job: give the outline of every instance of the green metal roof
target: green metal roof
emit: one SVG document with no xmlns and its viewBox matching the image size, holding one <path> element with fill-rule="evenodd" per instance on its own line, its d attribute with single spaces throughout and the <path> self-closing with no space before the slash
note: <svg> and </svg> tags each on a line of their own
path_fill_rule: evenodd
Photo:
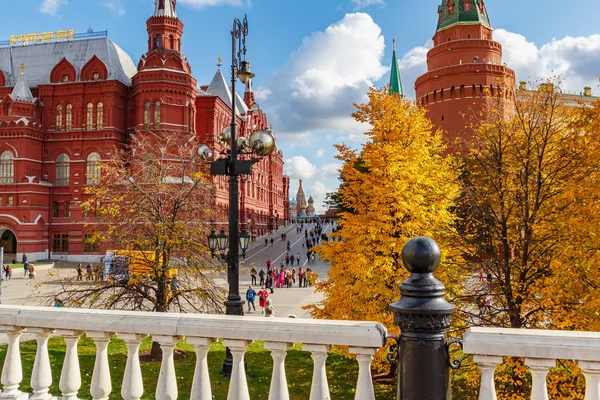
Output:
<svg viewBox="0 0 600 400">
<path fill-rule="evenodd" d="M 391 70 L 390 77 L 390 85 L 389 92 L 391 94 L 399 94 L 403 97 L 403 91 L 397 59 L 396 54 L 396 42 L 394 38 L 393 45 L 393 54 Z"/>
<path fill-rule="evenodd" d="M 437 31 L 443 30 L 454 25 L 463 24 L 481 24 L 491 29 L 491 25 L 487 11 L 483 0 L 443 0 L 441 5 L 438 8 L 438 12 L 441 16 L 438 23 Z M 465 11 L 465 5 L 470 4 L 470 11 Z"/>
</svg>

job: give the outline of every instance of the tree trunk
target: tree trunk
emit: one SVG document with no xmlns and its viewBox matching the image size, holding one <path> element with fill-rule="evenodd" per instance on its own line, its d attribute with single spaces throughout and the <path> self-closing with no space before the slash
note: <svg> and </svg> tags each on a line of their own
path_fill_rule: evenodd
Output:
<svg viewBox="0 0 600 400">
<path fill-rule="evenodd" d="M 162 353 L 160 345 L 158 342 L 153 341 L 152 344 L 151 350 L 149 355 L 152 360 L 161 361 L 162 359 Z"/>
</svg>

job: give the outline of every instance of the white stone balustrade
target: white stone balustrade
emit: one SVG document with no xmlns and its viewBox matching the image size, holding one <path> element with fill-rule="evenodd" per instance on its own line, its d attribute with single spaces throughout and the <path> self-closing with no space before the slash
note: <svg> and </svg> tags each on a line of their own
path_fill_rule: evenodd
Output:
<svg viewBox="0 0 600 400">
<path fill-rule="evenodd" d="M 550 369 L 556 365 L 556 360 L 571 360 L 577 362 L 581 369 L 586 380 L 586 389 L 585 400 L 600 400 L 600 332 L 553 331 L 545 330 L 492 328 L 470 328 L 463 337 L 464 353 L 473 355 L 474 362 L 479 366 L 481 373 L 481 382 L 479 400 L 497 400 L 494 383 L 494 372 L 497 366 L 502 363 L 504 356 L 523 357 L 532 375 L 532 400 L 545 400 L 549 398 L 546 384 L 547 374 Z"/>
<path fill-rule="evenodd" d="M 271 318 L 256 316 L 234 317 L 236 316 L 136 312 L 16 306 L 0 305 L 0 329 L 6 332 L 9 343 L 0 381 L 2 385 L 0 400 L 23 400 L 29 398 L 30 394 L 20 392 L 19 387 L 23 378 L 19 342 L 22 332 L 34 333 L 38 344 L 31 380 L 33 399 L 50 399 L 60 394 L 47 392 L 54 381 L 58 382 L 63 399 L 91 398 L 95 400 L 106 400 L 111 394 L 112 388 L 108 356 L 108 342 L 115 335 L 125 341 L 128 353 L 120 394 L 124 400 L 138 400 L 144 394 L 144 390 L 138 352 L 141 340 L 150 334 L 161 345 L 163 356 L 155 397 L 165 400 L 178 398 L 178 389 L 173 358 L 173 350 L 178 340 L 184 338 L 195 347 L 197 358 L 193 381 L 184 383 L 191 386 L 190 400 L 212 400 L 211 383 L 206 359 L 210 344 L 220 338 L 230 349 L 234 359 L 228 398 L 236 400 L 250 400 L 244 365 L 244 356 L 247 346 L 254 341 L 264 341 L 265 347 L 271 351 L 274 366 L 268 399 L 284 400 L 289 398 L 285 366 L 286 353 L 293 343 L 303 343 L 303 349 L 311 352 L 314 366 L 310 400 L 326 400 L 330 398 L 326 374 L 327 351 L 334 345 L 347 346 L 352 354 L 357 356 L 359 371 L 356 387 L 356 400 L 374 400 L 370 369 L 371 356 L 384 344 L 387 332 L 380 323 L 366 322 Z M 78 393 L 82 383 L 76 344 L 83 332 L 96 343 L 96 357 L 90 385 L 90 393 Z M 47 344 L 50 334 L 64 336 L 67 348 L 60 378 L 51 375 Z M 587 365 L 586 373 L 596 379 L 595 365 Z"/>
</svg>

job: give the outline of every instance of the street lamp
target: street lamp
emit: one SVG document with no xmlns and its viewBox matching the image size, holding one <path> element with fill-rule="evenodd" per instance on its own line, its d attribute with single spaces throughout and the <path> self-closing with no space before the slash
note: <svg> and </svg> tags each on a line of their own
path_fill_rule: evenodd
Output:
<svg viewBox="0 0 600 400">
<path fill-rule="evenodd" d="M 246 59 L 246 37 L 248 33 L 248 23 L 246 15 L 243 20 L 234 19 L 232 33 L 231 98 L 231 124 L 220 133 L 218 141 L 228 149 L 224 157 L 214 161 L 210 165 L 210 171 L 212 175 L 225 175 L 229 177 L 229 214 L 228 218 L 229 238 L 229 252 L 227 257 L 229 290 L 228 297 L 224 303 L 226 308 L 226 315 L 244 315 L 243 306 L 244 302 L 241 298 L 239 287 L 239 248 L 241 247 L 244 255 L 249 243 L 250 237 L 247 233 L 240 235 L 239 228 L 239 175 L 252 174 L 252 165 L 273 152 L 275 148 L 275 140 L 271 132 L 260 130 L 254 132 L 247 138 L 237 138 L 236 106 L 236 82 L 238 77 L 243 84 L 255 76 L 250 70 L 250 64 Z M 228 348 L 223 367 L 223 375 L 227 377 L 231 376 L 233 360 Z M 216 239 L 218 248 L 223 250 L 226 236 L 223 231 Z M 208 154 L 207 149 L 198 150 L 199 154 L 203 156 Z M 211 239 L 215 238 L 214 231 L 209 238 L 209 248 L 214 252 L 211 247 Z M 245 159 L 238 159 L 238 155 L 246 156 Z"/>
</svg>

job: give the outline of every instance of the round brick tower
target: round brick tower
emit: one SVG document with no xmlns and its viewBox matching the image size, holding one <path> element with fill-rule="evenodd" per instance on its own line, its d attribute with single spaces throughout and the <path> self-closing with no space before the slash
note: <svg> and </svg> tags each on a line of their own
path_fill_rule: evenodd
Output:
<svg viewBox="0 0 600 400">
<path fill-rule="evenodd" d="M 434 46 L 427 54 L 428 72 L 418 78 L 415 83 L 417 101 L 428 109 L 428 115 L 436 128 L 442 128 L 449 143 L 459 139 L 469 137 L 471 133 L 470 126 L 481 119 L 480 112 L 485 102 L 485 97 L 490 95 L 509 97 L 515 89 L 515 72 L 502 63 L 502 45 L 492 40 L 492 29 L 484 2 L 484 0 L 442 0 L 442 4 L 438 8 L 438 21 L 436 33 L 433 38 Z"/>
</svg>

